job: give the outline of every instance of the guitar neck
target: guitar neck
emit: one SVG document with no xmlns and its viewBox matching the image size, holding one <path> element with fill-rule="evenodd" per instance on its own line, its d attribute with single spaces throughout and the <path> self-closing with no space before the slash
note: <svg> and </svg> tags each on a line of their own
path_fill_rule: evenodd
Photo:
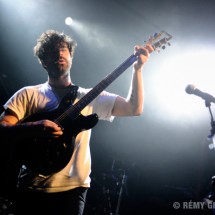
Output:
<svg viewBox="0 0 215 215">
<path fill-rule="evenodd" d="M 121 64 L 111 73 L 107 76 L 93 88 L 75 104 L 72 106 L 62 115 L 56 120 L 62 119 L 62 118 L 67 116 L 69 114 L 70 118 L 74 118 L 78 116 L 83 109 L 92 101 L 105 89 L 116 79 L 129 67 L 136 61 L 139 55 L 138 51 L 137 53 L 133 54 L 129 57 Z M 155 34 L 151 39 L 151 36 L 149 40 L 147 43 L 152 45 L 153 49 L 158 51 L 158 47 L 162 47 L 163 50 L 166 47 L 163 45 L 167 44 L 170 45 L 169 41 L 172 37 L 171 35 L 164 31 L 159 32 L 161 33 Z M 163 35 L 167 35 L 165 36 L 162 38 Z"/>
<path fill-rule="evenodd" d="M 70 113 L 71 115 L 74 112 L 75 115 L 78 115 L 81 111 L 83 109 L 92 101 L 105 89 L 115 80 L 129 67 L 137 60 L 138 54 L 138 53 L 134 54 L 133 54 L 128 58 L 112 72 L 107 76 L 93 88 L 80 100 L 75 104 L 71 107 L 72 109 Z"/>
</svg>

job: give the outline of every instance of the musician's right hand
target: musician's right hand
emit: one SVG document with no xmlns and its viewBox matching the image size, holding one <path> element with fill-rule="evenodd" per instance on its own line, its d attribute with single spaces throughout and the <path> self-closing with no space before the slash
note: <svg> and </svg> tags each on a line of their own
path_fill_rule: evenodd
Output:
<svg viewBox="0 0 215 215">
<path fill-rule="evenodd" d="M 33 122 L 32 123 L 31 125 L 36 128 L 35 131 L 37 134 L 38 135 L 44 137 L 56 138 L 62 135 L 63 133 L 63 131 L 61 127 L 54 122 L 49 120 L 42 120 Z"/>
</svg>

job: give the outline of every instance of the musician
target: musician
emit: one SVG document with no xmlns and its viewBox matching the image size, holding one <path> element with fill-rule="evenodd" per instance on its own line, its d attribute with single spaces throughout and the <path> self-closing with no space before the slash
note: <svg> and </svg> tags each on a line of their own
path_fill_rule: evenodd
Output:
<svg viewBox="0 0 215 215">
<path fill-rule="evenodd" d="M 48 80 L 44 83 L 33 86 L 24 87 L 18 91 L 8 100 L 4 106 L 4 111 L 1 115 L 0 122 L 0 132 L 5 144 L 12 142 L 18 149 L 22 142 L 29 138 L 44 137 L 51 139 L 57 139 L 64 135 L 64 129 L 61 124 L 46 118 L 46 114 L 43 119 L 28 121 L 21 121 L 29 116 L 39 112 L 50 112 L 57 109 L 64 96 L 69 94 L 73 95 L 72 102 L 76 103 L 91 90 L 75 86 L 75 82 L 70 75 L 71 68 L 76 46 L 76 42 L 69 36 L 54 30 L 48 30 L 40 36 L 34 48 L 34 53 L 43 67 L 47 72 L 48 76 Z M 35 172 L 24 165 L 21 167 L 17 185 L 17 192 L 14 203 L 15 205 L 15 214 L 23 215 L 27 214 L 74 215 L 79 215 L 83 214 L 86 198 L 87 191 L 90 186 L 91 158 L 89 145 L 91 129 L 87 129 L 79 132 L 76 137 L 73 152 L 67 164 L 56 172 L 47 174 Z M 134 51 L 140 53 L 138 59 L 133 65 L 133 74 L 130 89 L 126 99 L 118 95 L 103 90 L 97 97 L 81 110 L 81 114 L 85 116 L 96 113 L 100 120 L 105 120 L 112 121 L 115 116 L 137 116 L 141 114 L 143 109 L 144 91 L 143 87 L 142 70 L 150 55 L 153 50 L 152 46 L 148 44 L 144 46 L 135 46 Z M 28 155 L 28 149 L 24 152 Z M 40 160 L 40 154 L 37 155 Z"/>
</svg>

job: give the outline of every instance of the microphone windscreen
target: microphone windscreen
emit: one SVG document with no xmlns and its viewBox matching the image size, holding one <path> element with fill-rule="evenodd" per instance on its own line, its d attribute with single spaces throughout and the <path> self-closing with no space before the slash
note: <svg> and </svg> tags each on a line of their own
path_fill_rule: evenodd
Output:
<svg viewBox="0 0 215 215">
<path fill-rule="evenodd" d="M 194 85 L 190 84 L 186 86 L 188 87 L 185 88 L 186 93 L 191 94 L 193 94 L 196 88 Z"/>
</svg>

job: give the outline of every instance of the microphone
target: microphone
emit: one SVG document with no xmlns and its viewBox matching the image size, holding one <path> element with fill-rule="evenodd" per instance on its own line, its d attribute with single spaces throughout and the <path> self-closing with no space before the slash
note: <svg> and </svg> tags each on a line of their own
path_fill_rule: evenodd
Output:
<svg viewBox="0 0 215 215">
<path fill-rule="evenodd" d="M 214 97 L 211 95 L 207 93 L 201 91 L 193 85 L 191 84 L 189 85 L 185 88 L 185 91 L 189 94 L 193 94 L 200 97 L 207 102 L 210 102 L 215 103 L 215 97 Z"/>
</svg>

